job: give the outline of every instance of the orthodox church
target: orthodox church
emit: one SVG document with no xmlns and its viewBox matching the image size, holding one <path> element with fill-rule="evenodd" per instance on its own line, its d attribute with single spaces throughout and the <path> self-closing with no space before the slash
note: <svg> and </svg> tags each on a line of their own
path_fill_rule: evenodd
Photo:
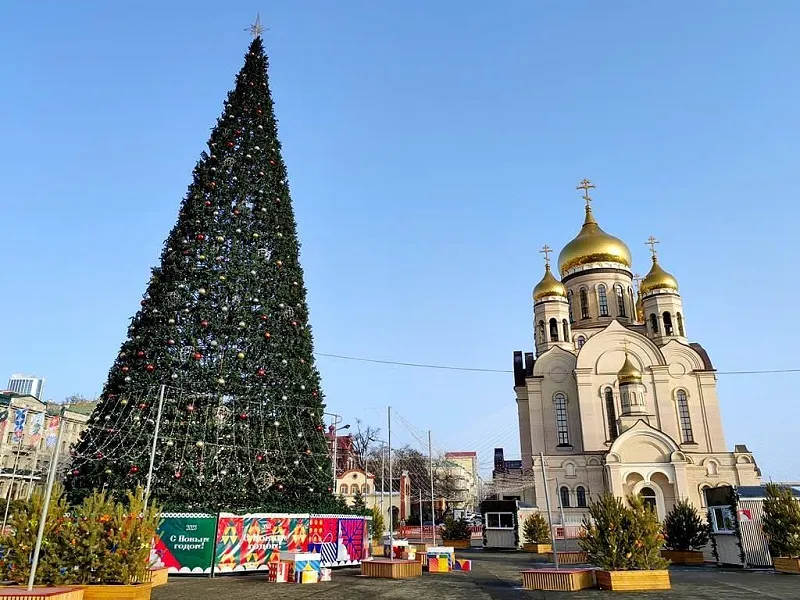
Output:
<svg viewBox="0 0 800 600">
<path fill-rule="evenodd" d="M 689 342 L 688 329 L 677 279 L 662 268 L 655 247 L 658 242 L 651 236 L 652 265 L 645 278 L 634 277 L 631 253 L 626 243 L 602 230 L 594 217 L 589 192 L 594 186 L 585 179 L 578 187 L 586 202 L 584 222 L 578 235 L 563 248 L 558 257 L 559 280 L 550 268 L 549 247 L 544 246 L 545 272 L 533 291 L 535 353 L 514 352 L 514 373 L 523 467 L 533 485 L 522 492 L 522 499 L 544 508 L 546 488 L 553 507 L 563 506 L 566 514 L 576 517 L 585 513 L 588 501 L 608 491 L 620 497 L 639 493 L 663 518 L 677 500 L 687 498 L 697 507 L 704 506 L 703 488 L 725 485 L 759 485 L 761 476 L 752 454 L 743 444 L 728 452 L 723 432 L 714 366 L 701 344 Z M 540 455 L 545 459 L 547 481 L 545 486 Z"/>
</svg>

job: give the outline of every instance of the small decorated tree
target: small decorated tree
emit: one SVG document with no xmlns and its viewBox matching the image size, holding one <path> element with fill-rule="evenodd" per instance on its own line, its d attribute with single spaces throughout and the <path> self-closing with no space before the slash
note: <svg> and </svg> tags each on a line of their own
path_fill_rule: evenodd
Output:
<svg viewBox="0 0 800 600">
<path fill-rule="evenodd" d="M 766 485 L 766 497 L 763 504 L 764 514 L 762 522 L 763 531 L 768 541 L 770 551 L 777 567 L 779 558 L 785 558 L 797 561 L 800 557 L 800 501 L 795 497 L 791 488 L 770 483 Z"/>
<path fill-rule="evenodd" d="M 710 536 L 710 526 L 702 520 L 693 505 L 687 500 L 682 500 L 676 503 L 665 519 L 663 527 L 665 548 L 670 551 L 679 552 L 699 551 L 708 544 Z"/>
<path fill-rule="evenodd" d="M 361 491 L 362 490 L 357 490 L 353 498 L 353 503 L 351 507 L 352 512 L 360 515 L 367 514 L 367 511 L 364 496 Z"/>
<path fill-rule="evenodd" d="M 537 553 L 543 553 L 552 551 L 552 547 L 550 537 L 550 529 L 546 520 L 541 513 L 536 512 L 527 517 L 523 524 L 523 530 L 522 530 L 524 542 L 523 548 L 527 551 Z"/>
</svg>

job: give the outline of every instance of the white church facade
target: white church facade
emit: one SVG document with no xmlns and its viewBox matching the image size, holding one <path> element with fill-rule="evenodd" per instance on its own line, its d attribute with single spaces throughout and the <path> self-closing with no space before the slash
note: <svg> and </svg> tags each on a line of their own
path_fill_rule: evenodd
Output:
<svg viewBox="0 0 800 600">
<path fill-rule="evenodd" d="M 594 219 L 589 191 L 593 186 L 586 179 L 580 184 L 586 203 L 584 223 L 578 235 L 564 247 L 558 258 L 559 281 L 549 267 L 549 248 L 545 245 L 545 274 L 533 291 L 535 353 L 514 352 L 514 369 L 523 469 L 532 485 L 523 490 L 522 499 L 543 508 L 546 502 L 540 455 L 544 457 L 552 507 L 563 505 L 566 515 L 583 515 L 590 499 L 607 492 L 623 497 L 637 492 L 653 505 L 662 519 L 677 500 L 687 498 L 697 507 L 704 506 L 702 488 L 724 485 L 759 485 L 761 476 L 754 458 L 745 446 L 736 446 L 733 453 L 726 447 L 716 386 L 715 370 L 706 351 L 698 343 L 690 343 L 677 280 L 660 266 L 655 248 L 657 241 L 651 236 L 652 264 L 647 276 L 635 282 L 631 254 L 625 243 L 603 231 Z"/>
</svg>

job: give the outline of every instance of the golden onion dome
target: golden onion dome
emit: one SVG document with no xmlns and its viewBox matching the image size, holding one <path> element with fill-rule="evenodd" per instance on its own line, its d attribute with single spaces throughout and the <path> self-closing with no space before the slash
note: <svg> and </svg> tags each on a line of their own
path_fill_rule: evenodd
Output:
<svg viewBox="0 0 800 600">
<path fill-rule="evenodd" d="M 587 205 L 584 223 L 578 235 L 563 248 L 558 258 L 559 270 L 562 276 L 569 270 L 577 266 L 593 263 L 603 262 L 620 263 L 629 268 L 632 264 L 631 252 L 623 241 L 604 232 L 594 219 L 591 207 Z"/>
<path fill-rule="evenodd" d="M 543 298 L 551 296 L 558 296 L 567 297 L 567 292 L 565 286 L 555 278 L 548 263 L 546 266 L 545 273 L 542 279 L 534 288 L 533 293 L 534 301 L 537 301 Z"/>
<path fill-rule="evenodd" d="M 646 294 L 654 290 L 663 289 L 678 292 L 678 284 L 675 278 L 664 270 L 659 264 L 655 254 L 652 259 L 653 263 L 649 272 L 641 282 L 640 289 L 640 294 Z"/>
<path fill-rule="evenodd" d="M 617 378 L 620 384 L 641 383 L 642 379 L 641 372 L 634 366 L 626 351 L 625 358 L 625 362 L 617 374 Z"/>
</svg>

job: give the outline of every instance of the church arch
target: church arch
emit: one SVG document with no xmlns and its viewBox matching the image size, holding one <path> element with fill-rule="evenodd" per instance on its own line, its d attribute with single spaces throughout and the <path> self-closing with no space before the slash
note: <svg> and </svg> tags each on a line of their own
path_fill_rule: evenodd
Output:
<svg viewBox="0 0 800 600">
<path fill-rule="evenodd" d="M 707 504 L 706 502 L 704 490 L 713 487 L 708 483 L 702 483 L 698 486 L 698 490 L 700 499 L 700 506 L 703 508 L 707 508 Z"/>
<path fill-rule="evenodd" d="M 558 320 L 552 317 L 549 321 L 549 333 L 551 342 L 559 342 Z"/>
<path fill-rule="evenodd" d="M 614 287 L 615 295 L 617 303 L 617 315 L 620 317 L 627 318 L 627 314 L 625 296 L 624 290 L 621 284 L 616 284 Z"/>
<path fill-rule="evenodd" d="M 563 335 L 563 339 L 565 342 L 569 340 L 569 327 L 567 319 L 563 319 L 562 322 Z"/>
<path fill-rule="evenodd" d="M 581 315 L 581 319 L 586 319 L 590 318 L 588 296 L 588 289 L 585 287 L 581 287 L 579 291 L 579 298 Z"/>
<path fill-rule="evenodd" d="M 576 466 L 574 462 L 570 461 L 567 461 L 563 464 L 564 474 L 566 478 L 573 478 L 577 476 L 576 471 Z"/>
<path fill-rule="evenodd" d="M 545 341 L 545 324 L 543 320 L 539 320 L 537 327 L 537 335 L 539 343 L 544 343 Z"/>
<path fill-rule="evenodd" d="M 573 309 L 573 300 L 574 296 L 572 290 L 569 290 L 567 296 L 569 320 L 571 324 L 575 322 Z"/>
<path fill-rule="evenodd" d="M 606 286 L 602 283 L 597 286 L 597 292 L 599 312 L 599 316 L 609 316 L 608 305 L 607 293 Z"/>
<path fill-rule="evenodd" d="M 620 367 L 624 360 L 624 353 L 623 348 L 627 343 L 627 349 L 631 359 L 638 368 L 649 378 L 649 366 L 667 364 L 663 354 L 650 338 L 629 329 L 616 320 L 612 320 L 606 328 L 588 337 L 585 345 L 577 356 L 576 365 L 577 369 L 589 369 L 597 375 L 610 375 L 605 381 L 615 380 Z"/>
<path fill-rule="evenodd" d="M 652 334 L 658 334 L 659 332 L 658 316 L 654 313 L 650 313 L 650 330 Z"/>
<path fill-rule="evenodd" d="M 665 335 L 670 336 L 674 335 L 674 333 L 671 313 L 669 311 L 665 311 L 662 316 L 664 324 Z"/>
<path fill-rule="evenodd" d="M 712 477 L 719 475 L 719 464 L 715 459 L 707 458 L 703 464 L 706 470 L 706 475 Z"/>
<path fill-rule="evenodd" d="M 581 349 L 585 343 L 587 339 L 582 335 L 580 335 L 576 337 L 576 341 L 575 342 L 577 349 Z"/>
<path fill-rule="evenodd" d="M 685 333 L 682 314 L 679 311 L 676 315 L 677 324 L 678 330 L 678 335 L 682 337 L 685 337 Z"/>
<path fill-rule="evenodd" d="M 751 457 L 744 455 L 736 457 L 736 463 L 739 464 L 753 464 L 753 461 Z"/>
<path fill-rule="evenodd" d="M 604 389 L 603 395 L 605 404 L 605 409 L 607 424 L 608 439 L 613 442 L 618 437 L 618 433 L 616 411 L 615 401 L 613 389 L 609 386 Z"/>
<path fill-rule="evenodd" d="M 657 483 L 652 481 L 639 481 L 633 488 L 633 493 L 642 496 L 646 504 L 649 504 L 655 509 L 660 521 L 666 516 L 666 509 L 663 491 Z"/>
<path fill-rule="evenodd" d="M 570 492 L 568 486 L 561 486 L 559 491 L 560 499 L 560 504 L 562 508 L 571 508 L 570 501 Z"/>
<path fill-rule="evenodd" d="M 576 506 L 579 508 L 587 508 L 587 492 L 586 488 L 582 485 L 578 485 L 576 488 Z"/>
<path fill-rule="evenodd" d="M 694 443 L 694 439 L 690 412 L 688 402 L 688 396 L 685 389 L 680 388 L 675 391 L 676 406 L 678 413 L 678 417 L 681 434 L 682 443 Z"/>
<path fill-rule="evenodd" d="M 565 393 L 561 392 L 556 392 L 553 397 L 556 418 L 557 446 L 569 446 L 569 431 L 567 407 L 567 397 Z"/>
</svg>

